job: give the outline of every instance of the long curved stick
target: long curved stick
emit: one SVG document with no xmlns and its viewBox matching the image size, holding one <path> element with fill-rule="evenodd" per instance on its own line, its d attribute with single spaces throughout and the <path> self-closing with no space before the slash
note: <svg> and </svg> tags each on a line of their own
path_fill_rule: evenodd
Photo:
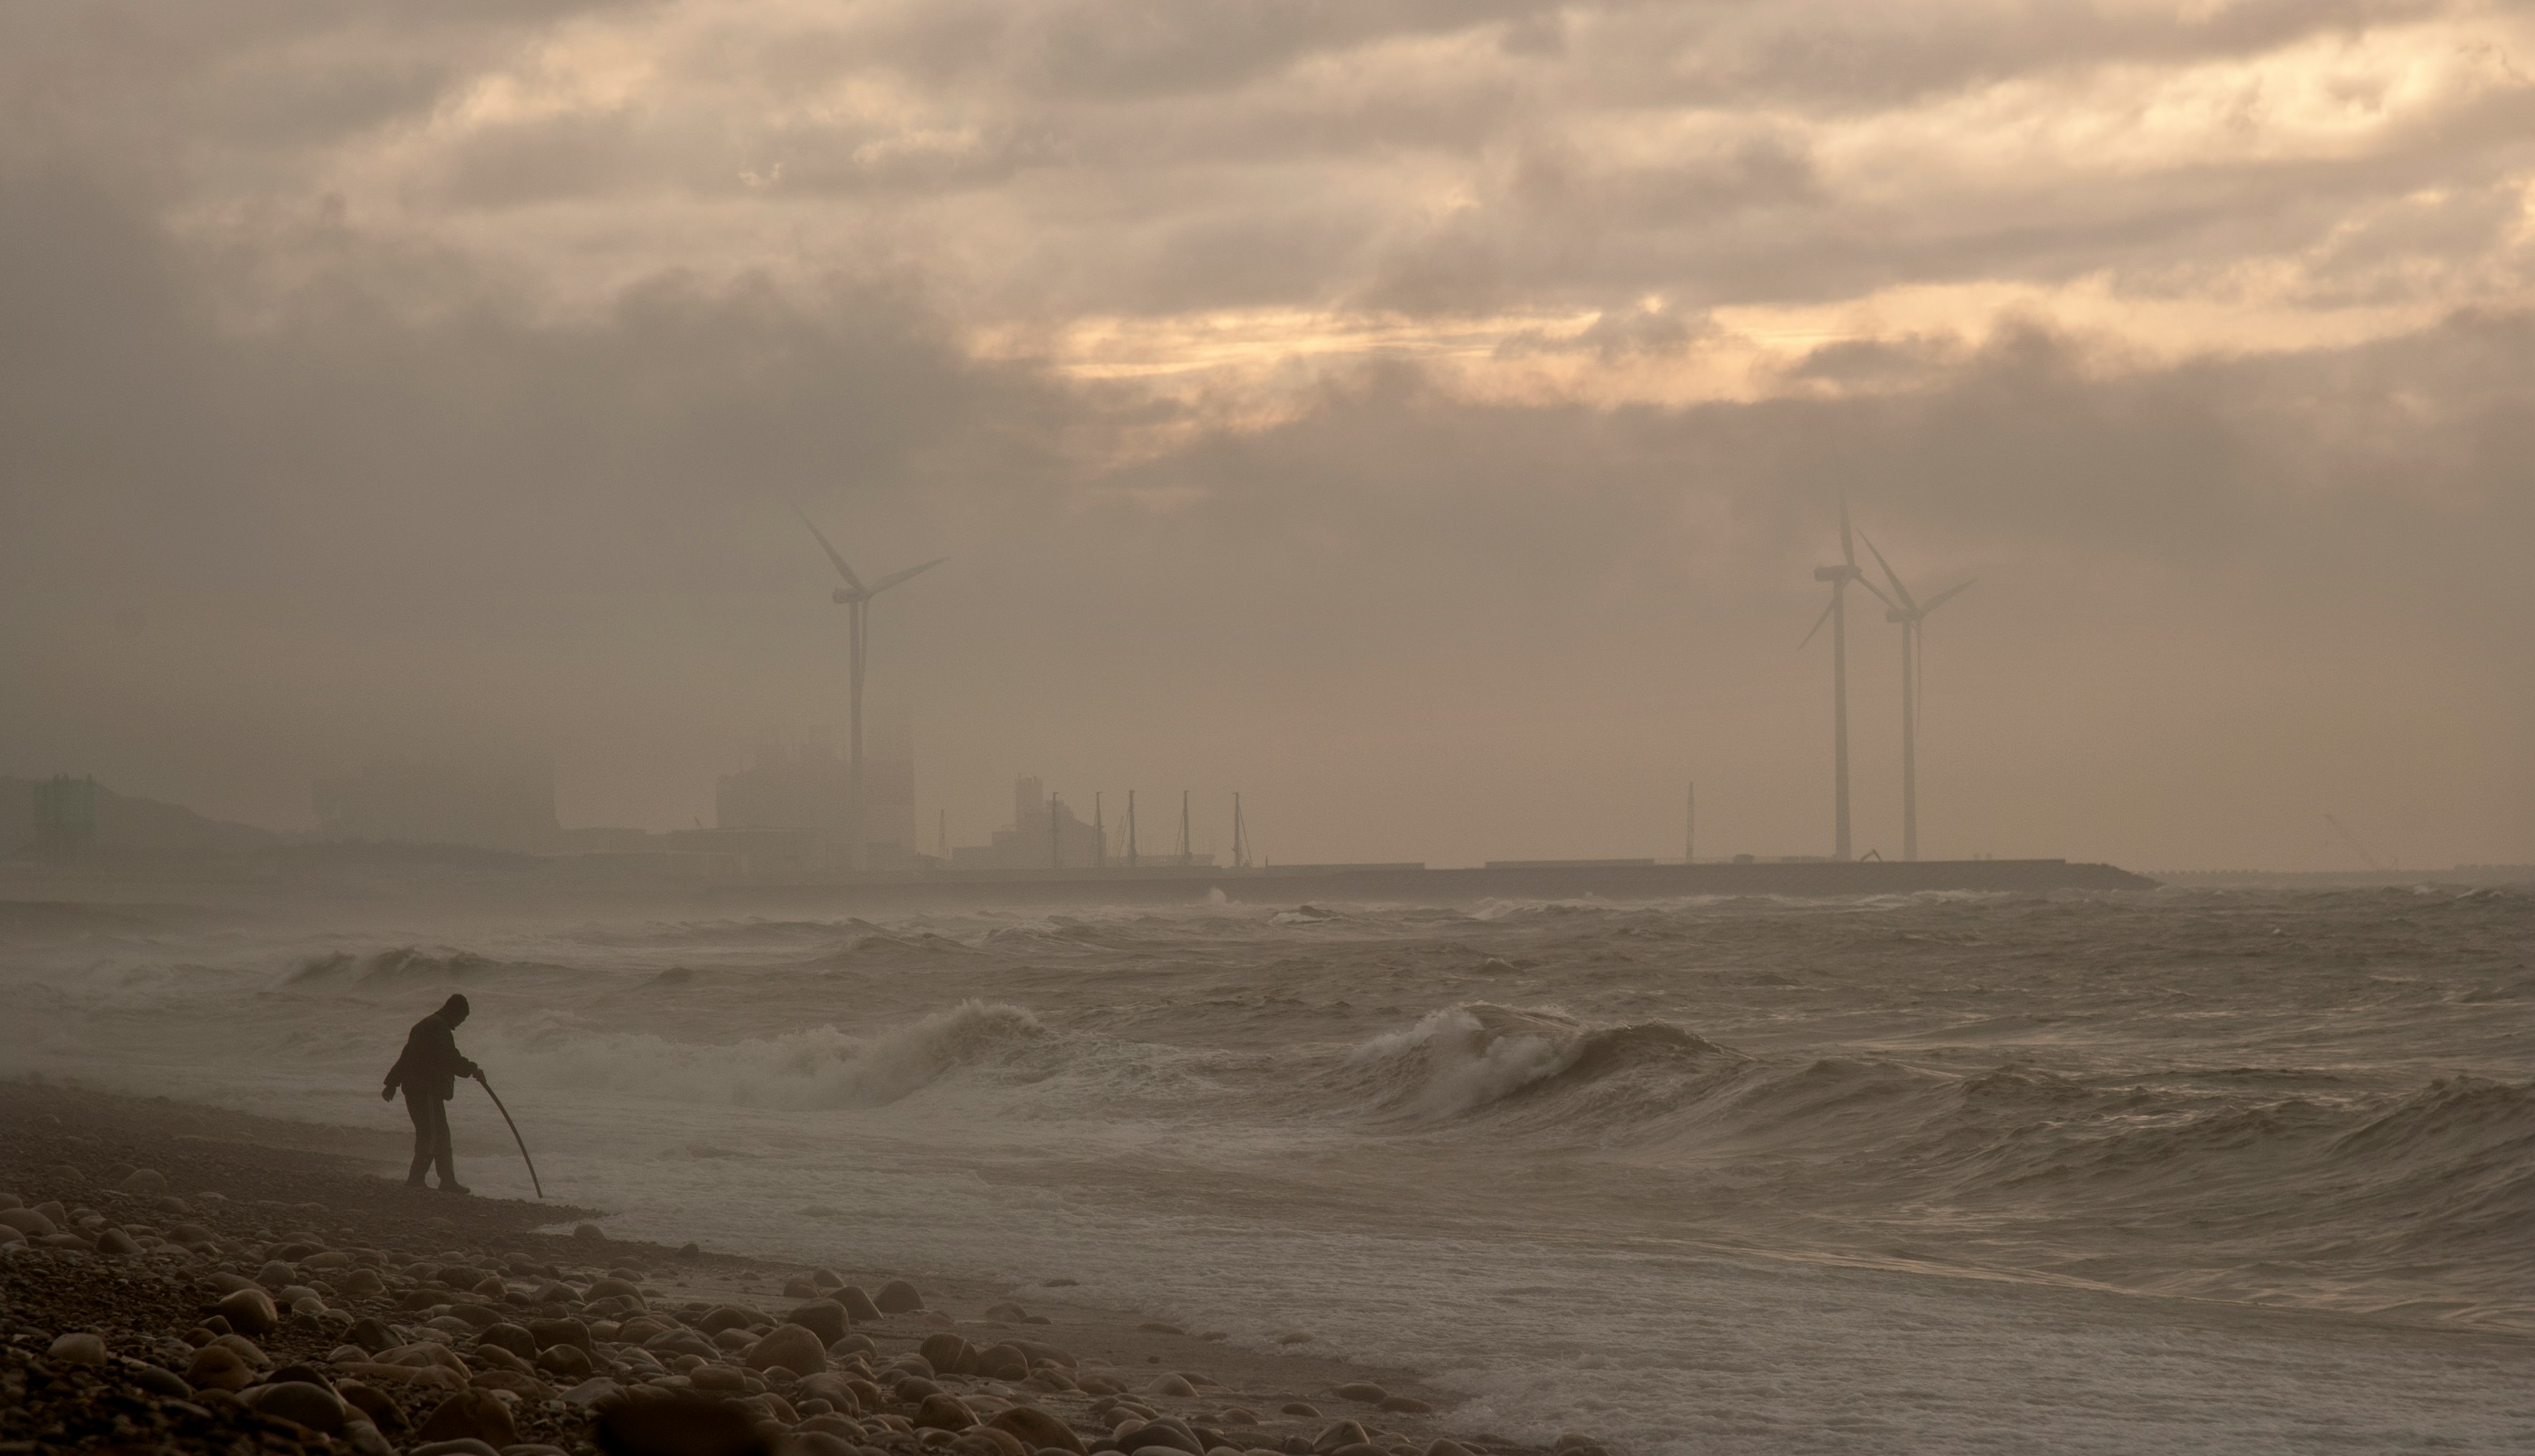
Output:
<svg viewBox="0 0 2535 1456">
<path fill-rule="evenodd" d="M 541 1184 L 516 1123 L 499 1097 L 490 1086 L 489 1080 L 480 1077 L 476 1078 L 492 1099 L 508 1124 L 526 1164 L 539 1201 L 543 1198 Z"/>
</svg>

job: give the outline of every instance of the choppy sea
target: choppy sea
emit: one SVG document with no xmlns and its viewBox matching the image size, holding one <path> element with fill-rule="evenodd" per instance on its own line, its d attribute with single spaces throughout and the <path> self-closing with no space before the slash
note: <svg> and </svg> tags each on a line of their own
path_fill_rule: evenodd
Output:
<svg viewBox="0 0 2535 1456">
<path fill-rule="evenodd" d="M 551 1195 L 613 1210 L 618 1233 L 863 1267 L 1083 1282 L 1082 1294 L 1260 1344 L 1302 1329 L 1320 1351 L 1418 1369 L 1472 1396 L 1461 1423 L 1521 1437 L 1583 1429 L 1646 1452 L 2255 1452 L 2535 1450 L 2535 896 L 2425 887 L 2419 890 L 1495 903 L 1450 909 L 1352 905 L 468 925 L 397 911 L 346 922 L 30 931 L 0 940 L 0 1067 L 332 1122 L 404 1126 L 375 1090 L 408 1024 L 458 989 L 476 1006 L 460 1037 L 523 1122 Z M 466 1087 L 454 1109 L 464 1176 L 480 1192 L 526 1195 L 528 1183 L 490 1102 Z"/>
</svg>

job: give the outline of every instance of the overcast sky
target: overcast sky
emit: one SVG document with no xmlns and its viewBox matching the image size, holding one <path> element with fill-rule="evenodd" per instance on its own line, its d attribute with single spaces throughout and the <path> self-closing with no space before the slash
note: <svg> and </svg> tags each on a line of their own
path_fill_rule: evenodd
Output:
<svg viewBox="0 0 2535 1456">
<path fill-rule="evenodd" d="M 0 18 L 0 773 L 68 770 L 246 821 L 307 827 L 310 779 L 389 755 L 531 747 L 554 755 L 566 823 L 688 824 L 753 741 L 843 721 L 843 617 L 795 501 L 869 574 L 951 554 L 877 608 L 875 693 L 906 705 L 917 732 L 920 820 L 981 842 L 1026 770 L 1069 798 L 1194 789 L 1202 844 L 1241 790 L 1263 851 L 1278 861 L 1679 854 L 1684 785 L 1700 783 L 1702 854 L 1830 849 L 1830 665 L 1813 568 L 1835 560 L 1837 493 L 1914 591 L 1979 579 L 1929 620 L 1921 758 L 1923 852 L 2105 858 L 2136 868 L 2357 867 L 2325 813 L 2408 866 L 2535 860 L 2535 15 L 2521 6 L 2344 0 L 1536 5 L 1434 0 L 338 5 L 26 0 Z M 1849 616 L 1858 849 L 1898 853 L 1899 633 L 1861 595 Z"/>
</svg>

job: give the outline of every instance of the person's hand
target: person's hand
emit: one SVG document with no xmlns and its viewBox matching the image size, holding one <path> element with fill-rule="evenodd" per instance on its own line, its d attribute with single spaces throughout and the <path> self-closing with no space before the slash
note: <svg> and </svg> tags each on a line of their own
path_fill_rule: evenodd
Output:
<svg viewBox="0 0 2535 1456">
<path fill-rule="evenodd" d="M 395 1089 L 391 1086 L 383 1086 L 382 1091 L 382 1100 L 393 1101 L 395 1094 Z"/>
</svg>

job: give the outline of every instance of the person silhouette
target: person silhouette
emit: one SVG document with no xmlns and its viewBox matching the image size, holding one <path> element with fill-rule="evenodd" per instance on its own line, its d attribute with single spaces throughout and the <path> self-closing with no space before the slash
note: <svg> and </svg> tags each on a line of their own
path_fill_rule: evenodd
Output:
<svg viewBox="0 0 2535 1456">
<path fill-rule="evenodd" d="M 387 1074 L 381 1098 L 392 1101 L 401 1088 L 414 1128 L 414 1151 L 406 1183 L 408 1188 L 424 1188 L 426 1169 L 436 1165 L 440 1191 L 464 1194 L 468 1190 L 456 1182 L 446 1109 L 458 1077 L 482 1078 L 481 1068 L 458 1052 L 453 1032 L 469 1014 L 470 1006 L 464 995 L 452 994 L 439 1009 L 416 1022 L 410 1029 L 402 1054 Z"/>
</svg>

